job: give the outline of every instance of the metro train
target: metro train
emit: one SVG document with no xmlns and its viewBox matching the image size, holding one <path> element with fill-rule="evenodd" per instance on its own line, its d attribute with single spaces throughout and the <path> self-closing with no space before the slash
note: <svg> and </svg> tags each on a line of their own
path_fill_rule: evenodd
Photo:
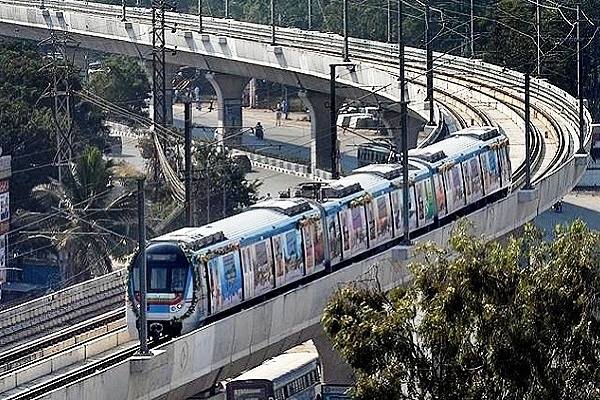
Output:
<svg viewBox="0 0 600 400">
<path fill-rule="evenodd" d="M 375 253 L 398 242 L 403 235 L 403 193 L 402 164 L 374 164 L 358 168 L 348 176 L 322 184 L 315 196 L 270 199 L 257 203 L 239 214 L 199 227 L 185 227 L 150 240 L 146 247 L 147 285 L 147 315 L 148 333 L 153 338 L 174 337 L 191 331 L 240 307 L 261 301 L 266 298 Z M 424 148 L 410 150 L 407 162 L 409 170 L 409 228 L 412 237 L 445 223 L 488 202 L 506 195 L 511 185 L 511 170 L 508 138 L 499 127 L 470 127 L 454 133 L 442 140 Z M 130 265 L 127 289 L 127 318 L 130 332 L 136 332 L 139 317 L 140 259 L 139 254 Z"/>
</svg>

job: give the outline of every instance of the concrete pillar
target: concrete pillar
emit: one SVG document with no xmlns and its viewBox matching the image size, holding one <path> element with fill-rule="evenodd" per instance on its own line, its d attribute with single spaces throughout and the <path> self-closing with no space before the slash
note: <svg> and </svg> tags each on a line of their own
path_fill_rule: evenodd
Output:
<svg viewBox="0 0 600 400">
<path fill-rule="evenodd" d="M 248 106 L 253 109 L 256 108 L 257 104 L 256 83 L 256 78 L 252 78 L 249 83 L 248 88 L 249 105 Z"/>
<path fill-rule="evenodd" d="M 215 90 L 217 96 L 218 106 L 218 113 L 217 132 L 215 132 L 215 136 L 220 145 L 233 144 L 238 144 L 241 142 L 242 122 L 242 100 L 243 92 L 250 78 L 211 72 L 210 72 L 205 76 Z"/>
<path fill-rule="evenodd" d="M 299 91 L 298 95 L 309 110 L 311 123 L 311 171 L 314 175 L 316 169 L 327 170 L 331 170 L 331 140 L 330 111 L 329 107 L 330 95 L 325 93 L 309 91 Z"/>
<path fill-rule="evenodd" d="M 356 382 L 356 377 L 354 372 L 350 366 L 343 360 L 338 352 L 334 348 L 329 338 L 321 327 L 320 332 L 321 334 L 312 339 L 321 360 L 322 372 L 322 376 L 321 381 L 324 386 L 353 386 Z"/>
<path fill-rule="evenodd" d="M 381 122 L 387 131 L 389 136 L 391 136 L 398 147 L 397 146 L 399 152 L 402 147 L 401 133 L 400 126 L 400 113 L 392 110 L 383 110 L 380 114 Z M 407 118 L 408 148 L 411 149 L 416 147 L 419 135 L 423 130 L 423 126 L 426 121 L 422 119 L 415 118 L 409 111 Z"/>
</svg>

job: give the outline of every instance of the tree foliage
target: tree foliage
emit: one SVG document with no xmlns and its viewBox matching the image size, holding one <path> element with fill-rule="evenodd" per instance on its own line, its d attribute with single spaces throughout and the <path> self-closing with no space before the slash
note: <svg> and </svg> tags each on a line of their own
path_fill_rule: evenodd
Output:
<svg viewBox="0 0 600 400">
<path fill-rule="evenodd" d="M 600 234 L 588 229 L 583 222 L 577 221 L 568 226 L 556 226 L 552 242 L 544 241 L 541 232 L 530 225 L 526 226 L 522 237 L 511 240 L 506 246 L 469 235 L 467 227 L 461 226 L 452 236 L 447 250 L 428 244 L 419 247 L 424 261 L 411 265 L 412 285 L 385 293 L 373 286 L 352 285 L 336 292 L 324 312 L 322 325 L 332 339 L 334 346 L 358 374 L 355 399 L 600 399 Z"/>
<path fill-rule="evenodd" d="M 206 142 L 199 142 L 194 146 L 192 154 L 192 212 L 194 225 L 202 225 L 237 213 L 258 201 L 258 188 L 261 182 L 255 181 L 248 181 L 246 177 L 247 171 L 246 166 L 231 155 L 230 151 L 218 149 L 214 144 Z M 159 204 L 155 204 L 151 212 L 154 218 L 158 218 L 157 230 L 162 232 L 178 228 L 185 224 L 185 215 L 181 206 L 168 201 L 169 193 L 164 185 L 158 188 L 157 196 L 163 200 Z M 176 209 L 180 210 L 176 218 L 169 221 L 165 220 L 165 215 L 169 215 Z"/>
<path fill-rule="evenodd" d="M 33 186 L 46 182 L 48 177 L 57 177 L 56 168 L 57 134 L 54 113 L 54 99 L 51 94 L 55 75 L 54 62 L 64 63 L 64 61 L 56 61 L 39 54 L 32 43 L 5 40 L 0 43 L 0 140 L 4 154 L 12 155 L 11 206 L 13 213 L 16 207 L 30 208 L 29 195 Z M 73 139 L 73 157 L 88 145 L 102 145 L 105 134 L 97 109 L 73 95 L 71 99 L 73 117 L 71 131 Z M 70 89 L 73 93 L 80 88 L 79 79 L 72 69 L 63 80 L 59 78 L 60 82 L 69 82 Z M 65 90 L 60 85 L 59 90 Z"/>
<path fill-rule="evenodd" d="M 32 196 L 39 204 L 40 211 L 19 213 L 14 222 L 17 227 L 24 227 L 19 233 L 25 237 L 33 238 L 41 236 L 49 239 L 51 244 L 66 262 L 64 277 L 72 283 L 79 282 L 112 271 L 112 262 L 110 257 L 121 258 L 131 253 L 135 248 L 137 242 L 135 238 L 136 232 L 131 229 L 137 222 L 136 198 L 133 191 L 122 186 L 115 186 L 111 170 L 115 167 L 112 161 L 104 160 L 100 151 L 96 148 L 87 148 L 71 169 L 67 169 L 63 182 L 52 180 L 48 183 L 35 186 L 32 191 Z M 134 182 L 123 182 L 122 185 L 130 185 Z"/>
<path fill-rule="evenodd" d="M 147 116 L 147 103 L 151 94 L 151 88 L 149 78 L 146 72 L 140 65 L 137 59 L 131 57 L 120 55 L 107 55 L 102 61 L 102 69 L 89 75 L 86 86 L 90 91 L 115 105 L 135 114 Z M 107 115 L 119 119 L 122 115 L 111 110 Z"/>
<path fill-rule="evenodd" d="M 193 162 L 194 166 L 192 198 L 195 199 L 195 217 L 200 225 L 232 215 L 253 204 L 257 201 L 257 194 L 258 182 L 247 182 L 244 169 L 232 159 L 227 151 L 220 151 L 212 144 L 199 144 L 195 149 Z"/>
</svg>

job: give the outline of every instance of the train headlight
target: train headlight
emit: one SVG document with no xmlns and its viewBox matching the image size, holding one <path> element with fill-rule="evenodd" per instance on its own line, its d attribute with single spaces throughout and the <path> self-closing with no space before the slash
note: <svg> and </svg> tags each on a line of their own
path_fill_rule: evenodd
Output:
<svg viewBox="0 0 600 400">
<path fill-rule="evenodd" d="M 179 312 L 183 307 L 185 303 L 181 302 L 170 306 L 170 312 L 173 313 Z"/>
</svg>

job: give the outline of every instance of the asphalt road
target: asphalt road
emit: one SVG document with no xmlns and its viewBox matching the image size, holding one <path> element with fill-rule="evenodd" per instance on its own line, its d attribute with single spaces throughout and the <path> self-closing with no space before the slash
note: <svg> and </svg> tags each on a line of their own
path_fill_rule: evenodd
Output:
<svg viewBox="0 0 600 400">
<path fill-rule="evenodd" d="M 535 225 L 545 230 L 547 234 L 550 234 L 555 226 L 559 224 L 568 224 L 577 219 L 583 220 L 592 229 L 600 231 L 600 191 L 583 191 L 575 190 L 563 197 L 563 208 L 561 213 L 555 212 L 551 209 L 544 212 L 533 221 Z"/>
<path fill-rule="evenodd" d="M 260 168 L 254 167 L 252 171 L 245 176 L 250 181 L 258 180 L 263 183 L 259 187 L 259 197 L 266 197 L 269 195 L 272 197 L 278 197 L 278 193 L 285 190 L 289 187 L 294 186 L 301 182 L 306 181 L 306 179 L 297 176 Z M 130 136 L 123 136 L 122 141 L 122 154 L 112 157 L 118 161 L 125 161 L 133 165 L 140 171 L 145 171 L 146 167 L 146 161 L 141 156 L 137 147 L 137 138 Z"/>
</svg>

